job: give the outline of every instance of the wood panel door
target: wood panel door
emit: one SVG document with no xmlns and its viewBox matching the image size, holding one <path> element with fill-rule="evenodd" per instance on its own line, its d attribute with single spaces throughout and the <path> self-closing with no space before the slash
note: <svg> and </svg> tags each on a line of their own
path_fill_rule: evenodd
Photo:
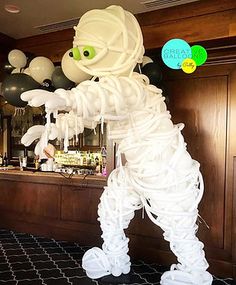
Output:
<svg viewBox="0 0 236 285">
<path fill-rule="evenodd" d="M 183 133 L 187 144 L 187 148 L 192 157 L 200 162 L 203 176 L 205 189 L 203 198 L 200 204 L 200 214 L 203 219 L 199 227 L 198 237 L 205 243 L 207 257 L 211 260 L 220 260 L 223 262 L 218 266 L 225 267 L 225 271 L 232 270 L 231 266 L 227 267 L 226 262 L 231 263 L 232 259 L 232 230 L 233 226 L 232 215 L 232 199 L 233 189 L 232 185 L 233 155 L 236 150 L 236 145 L 232 142 L 233 129 L 233 125 L 235 118 L 235 112 L 234 110 L 236 91 L 234 84 L 236 65 L 233 64 L 229 65 L 224 64 L 220 65 L 204 66 L 199 68 L 194 74 L 190 75 L 185 74 L 181 71 L 167 72 L 165 83 L 166 93 L 169 98 L 169 109 L 172 115 L 172 118 L 175 123 L 184 122 L 185 126 Z"/>
</svg>

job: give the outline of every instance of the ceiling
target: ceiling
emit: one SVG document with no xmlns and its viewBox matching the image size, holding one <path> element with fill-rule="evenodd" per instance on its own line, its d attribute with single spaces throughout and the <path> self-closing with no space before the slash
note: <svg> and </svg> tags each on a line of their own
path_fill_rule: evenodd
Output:
<svg viewBox="0 0 236 285">
<path fill-rule="evenodd" d="M 80 17 L 87 11 L 96 8 L 105 8 L 110 5 L 120 5 L 125 9 L 135 14 L 179 5 L 191 2 L 197 1 L 199 0 L 82 0 L 84 1 L 78 0 L 0 0 L 0 32 L 15 39 L 18 39 L 41 34 L 58 30 L 72 27 L 78 23 Z M 4 8 L 5 6 L 10 4 L 16 5 L 20 8 L 20 12 L 14 14 L 7 12 Z"/>
</svg>

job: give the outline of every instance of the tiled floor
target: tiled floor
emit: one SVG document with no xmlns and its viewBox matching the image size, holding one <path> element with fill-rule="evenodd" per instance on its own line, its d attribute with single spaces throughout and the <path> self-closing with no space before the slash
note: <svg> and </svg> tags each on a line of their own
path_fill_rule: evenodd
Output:
<svg viewBox="0 0 236 285">
<path fill-rule="evenodd" d="M 22 233 L 17 233 L 10 231 L 0 229 L 0 285 L 64 285 L 68 284 L 75 285 L 102 285 L 102 281 L 89 280 L 81 267 L 81 259 L 87 247 L 82 247 L 75 243 L 54 240 Z M 167 269 L 161 265 L 153 264 L 147 264 L 142 261 L 138 261 L 132 264 L 132 270 L 129 279 L 124 280 L 122 284 L 142 285 L 147 284 L 158 285 L 162 272 Z M 221 279 L 214 277 L 213 285 L 230 285 L 235 284 L 231 278 Z"/>
</svg>

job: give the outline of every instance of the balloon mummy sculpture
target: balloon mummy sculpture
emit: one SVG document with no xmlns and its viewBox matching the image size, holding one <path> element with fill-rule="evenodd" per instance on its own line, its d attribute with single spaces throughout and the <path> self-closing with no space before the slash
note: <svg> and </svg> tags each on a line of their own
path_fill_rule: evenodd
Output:
<svg viewBox="0 0 236 285">
<path fill-rule="evenodd" d="M 131 264 L 128 252 L 128 245 L 129 239 L 125 236 L 124 229 L 128 228 L 130 221 L 134 216 L 134 211 L 143 207 L 152 222 L 161 227 L 164 232 L 164 239 L 169 241 L 172 252 L 176 255 L 178 263 L 171 266 L 170 271 L 165 272 L 161 278 L 161 285 L 181 285 L 185 284 L 208 285 L 212 284 L 212 275 L 206 271 L 208 266 L 203 249 L 203 244 L 196 236 L 197 228 L 196 221 L 198 217 L 198 206 L 203 194 L 203 182 L 198 163 L 188 154 L 182 134 L 183 124 L 173 125 L 170 115 L 166 108 L 161 90 L 154 86 L 149 84 L 149 79 L 144 75 L 132 72 L 137 63 L 141 63 L 144 51 L 141 31 L 137 21 L 133 15 L 118 6 L 111 6 L 103 10 L 92 10 L 83 15 L 77 27 L 72 50 L 67 52 L 62 61 L 67 66 L 63 70 L 68 78 L 78 82 L 79 78 L 86 78 L 85 73 L 99 80 L 85 80 L 70 90 L 57 89 L 54 93 L 43 90 L 33 90 L 25 92 L 21 96 L 22 100 L 27 101 L 30 106 L 37 106 L 45 105 L 47 116 L 46 126 L 32 126 L 22 138 L 22 144 L 28 145 L 38 138 L 40 139 L 35 148 L 35 153 L 41 155 L 49 140 L 57 139 L 64 139 L 64 150 L 68 149 L 68 140 L 82 132 L 84 127 L 95 128 L 98 123 L 107 122 L 109 131 L 109 138 L 119 144 L 118 153 L 125 155 L 126 161 L 125 165 L 120 162 L 116 169 L 109 176 L 107 186 L 102 194 L 98 208 L 98 214 L 102 232 L 103 244 L 101 249 L 95 247 L 86 252 L 82 260 L 82 265 L 89 277 L 94 279 L 109 275 L 118 276 L 129 273 Z M 52 113 L 55 119 L 55 124 L 50 121 Z M 68 61 L 72 65 L 69 69 Z"/>
</svg>

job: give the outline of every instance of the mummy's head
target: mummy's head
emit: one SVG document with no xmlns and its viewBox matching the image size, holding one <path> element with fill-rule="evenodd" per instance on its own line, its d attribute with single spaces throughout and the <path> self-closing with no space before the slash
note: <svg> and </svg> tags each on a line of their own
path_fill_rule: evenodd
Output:
<svg viewBox="0 0 236 285">
<path fill-rule="evenodd" d="M 96 9 L 86 12 L 81 18 L 78 25 L 74 27 L 75 33 L 73 44 L 73 47 L 70 52 L 68 50 L 68 55 L 72 56 L 74 68 L 93 76 L 122 75 L 129 75 L 137 64 L 142 62 L 143 55 L 144 51 L 142 33 L 139 25 L 135 17 L 131 13 L 118 6 L 113 5 L 105 9 Z"/>
</svg>

